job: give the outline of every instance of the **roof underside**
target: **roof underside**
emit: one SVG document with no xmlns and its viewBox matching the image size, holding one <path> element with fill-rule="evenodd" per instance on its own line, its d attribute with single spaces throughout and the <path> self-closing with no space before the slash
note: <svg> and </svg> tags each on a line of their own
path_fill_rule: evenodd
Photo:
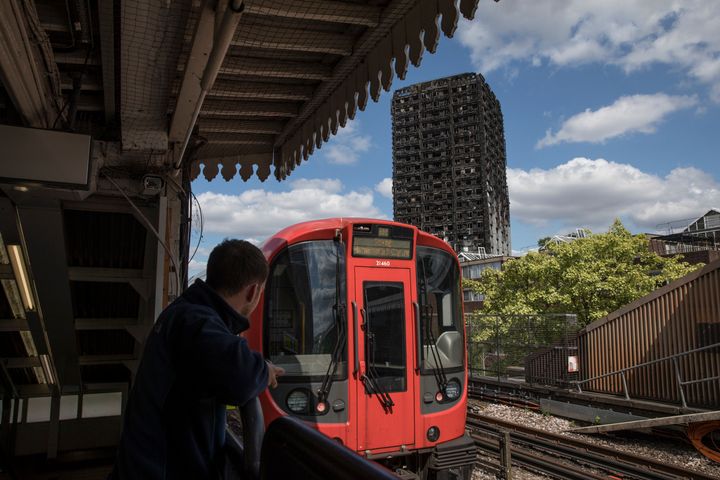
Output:
<svg viewBox="0 0 720 480">
<path fill-rule="evenodd" d="M 360 110 L 364 110 L 369 97 L 377 101 L 382 89 L 389 90 L 394 74 L 404 79 L 409 63 L 419 66 L 424 49 L 435 52 L 441 30 L 450 37 L 454 33 L 460 13 L 472 19 L 478 0 L 462 0 L 458 6 L 454 0 L 422 1 L 408 0 L 336 1 L 318 0 L 304 1 L 247 0 L 245 9 L 218 77 L 203 105 L 198 118 L 195 142 L 201 144 L 192 173 L 194 179 L 200 172 L 200 162 L 204 165 L 204 175 L 209 181 L 220 172 L 227 181 L 234 177 L 239 167 L 240 176 L 246 181 L 254 172 L 263 180 L 269 176 L 273 164 L 277 180 L 282 180 Z M 178 93 L 200 14 L 200 4 L 196 2 L 191 10 L 184 34 L 184 41 L 173 87 L 173 105 Z"/>
</svg>

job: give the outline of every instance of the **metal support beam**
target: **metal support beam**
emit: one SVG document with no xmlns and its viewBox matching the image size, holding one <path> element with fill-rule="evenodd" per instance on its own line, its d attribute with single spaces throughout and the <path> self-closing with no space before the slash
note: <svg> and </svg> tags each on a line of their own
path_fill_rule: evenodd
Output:
<svg viewBox="0 0 720 480">
<path fill-rule="evenodd" d="M 179 168 L 182 161 L 193 130 L 207 94 L 211 90 L 224 61 L 244 9 L 243 0 L 227 0 L 217 3 L 214 10 L 210 1 L 204 2 L 193 38 L 193 42 L 169 131 L 169 141 L 175 145 L 175 167 Z"/>
<path fill-rule="evenodd" d="M 0 319 L 0 332 L 26 331 L 30 329 L 29 328 L 27 320 L 19 318 L 20 319 Z"/>
<path fill-rule="evenodd" d="M 75 321 L 75 330 L 112 330 L 123 329 L 138 325 L 138 318 L 77 318 Z"/>
<path fill-rule="evenodd" d="M 86 52 L 79 50 L 78 51 L 66 52 L 62 52 L 55 54 L 55 60 L 58 65 L 68 65 L 81 66 L 85 65 L 90 66 L 100 66 L 100 61 L 98 56 L 93 54 L 88 57 Z"/>
<path fill-rule="evenodd" d="M 190 53 L 186 63 L 183 77 L 169 131 L 169 142 L 178 143 L 183 141 L 189 127 L 188 126 L 194 111 L 202 93 L 200 82 L 208 62 L 213 45 L 213 36 L 215 24 L 215 11 L 212 7 L 212 2 L 203 1 L 193 37 Z M 180 66 L 183 62 L 178 62 Z"/>
<path fill-rule="evenodd" d="M 265 25 L 247 25 L 243 24 L 243 28 L 239 29 L 235 38 L 230 45 L 235 48 L 259 48 L 263 49 L 333 54 L 343 56 L 348 56 L 352 54 L 354 42 L 354 36 L 328 32 L 310 31 L 306 29 L 279 27 L 269 28 Z"/>
<path fill-rule="evenodd" d="M 111 354 L 107 355 L 86 355 L 80 356 L 79 361 L 80 365 L 98 365 L 121 364 L 137 361 L 137 358 L 132 354 Z"/>
<path fill-rule="evenodd" d="M 8 369 L 29 368 L 38 367 L 42 367 L 39 357 L 35 356 L 29 357 L 12 357 L 4 358 L 0 359 L 0 362 L 4 368 Z"/>
<path fill-rule="evenodd" d="M 165 307 L 164 298 L 164 294 L 167 283 L 165 272 L 169 266 L 166 257 L 166 253 L 160 241 L 155 240 L 154 242 L 149 242 L 149 245 L 156 244 L 155 280 L 154 299 L 154 308 L 153 323 Z M 166 238 L 167 224 L 167 197 L 163 196 L 159 200 L 157 219 L 157 230 L 161 238 Z"/>
<path fill-rule="evenodd" d="M 80 384 L 80 373 L 74 326 L 74 319 L 68 275 L 64 229 L 61 209 L 57 201 L 44 204 L 18 206 L 17 211 L 39 303 L 40 320 L 53 319 L 42 323 L 48 340 L 50 351 L 60 384 Z M 38 344 L 38 350 L 41 354 L 42 346 Z"/>
<path fill-rule="evenodd" d="M 53 394 L 51 398 L 50 414 L 50 418 L 47 435 L 47 458 L 52 459 L 57 458 L 59 438 L 59 426 L 60 394 L 56 386 L 53 390 Z"/>
<path fill-rule="evenodd" d="M 246 120 L 205 119 L 200 124 L 200 133 L 234 133 L 265 134 L 276 135 L 281 132 L 284 124 L 282 121 L 274 121 L 270 120 L 266 121 Z"/>
<path fill-rule="evenodd" d="M 23 6 L 30 3 L 17 0 L 5 0 L 0 3 L 0 78 L 4 87 L 8 92 L 14 104 L 26 125 L 39 128 L 50 128 L 59 112 L 48 81 L 49 76 L 40 61 L 41 54 L 36 46 L 38 42 L 30 38 L 30 33 L 25 21 L 28 13 Z"/>
<path fill-rule="evenodd" d="M 68 267 L 68 278 L 72 281 L 88 281 L 111 282 L 128 282 L 132 280 L 142 280 L 142 270 L 138 269 L 123 269 L 83 267 Z"/>
<path fill-rule="evenodd" d="M 251 14 L 307 20 L 341 23 L 374 27 L 379 24 L 381 9 L 376 6 L 326 0 L 314 0 L 310 3 L 306 0 L 246 0 L 246 12 Z"/>
<path fill-rule="evenodd" d="M 232 57 L 233 61 L 221 68 L 219 74 L 222 76 L 235 76 L 242 75 L 255 76 L 265 78 L 280 78 L 324 81 L 330 79 L 332 75 L 332 70 L 330 66 L 320 64 L 295 61 L 275 60 L 269 60 L 246 57 Z"/>
<path fill-rule="evenodd" d="M 82 78 L 81 91 L 86 92 L 100 92 L 103 90 L 103 86 L 100 82 L 98 78 L 90 73 L 86 73 Z M 60 73 L 60 85 L 62 90 L 67 91 L 72 91 L 74 87 L 73 83 L 73 79 L 68 73 Z"/>
<path fill-rule="evenodd" d="M 98 7 L 99 29 L 100 38 L 102 69 L 102 79 L 105 116 L 106 122 L 114 121 L 116 112 L 115 97 L 115 61 L 114 0 L 98 0 Z"/>
<path fill-rule="evenodd" d="M 278 100 L 303 101 L 309 100 L 312 96 L 314 88 L 308 85 L 260 82 L 251 82 L 243 81 L 242 83 L 232 80 L 221 79 L 216 81 L 212 90 L 208 93 L 207 98 L 216 99 L 226 99 L 263 100 Z"/>
<path fill-rule="evenodd" d="M 0 265 L 0 279 L 14 279 L 14 273 L 12 269 L 11 265 L 7 264 L 8 265 Z"/>
<path fill-rule="evenodd" d="M 297 116 L 298 108 L 295 103 L 277 102 L 230 102 L 206 101 L 200 114 L 201 118 L 214 117 L 228 118 L 253 116 L 272 117 L 283 117 L 288 118 Z"/>
<path fill-rule="evenodd" d="M 77 331 L 88 330 L 125 330 L 135 339 L 139 346 L 142 346 L 148 333 L 148 326 L 140 323 L 137 318 L 103 318 L 99 319 L 83 318 L 79 318 L 75 320 L 75 327 Z M 135 355 L 136 357 L 140 356 L 143 349 L 139 348 Z"/>
<path fill-rule="evenodd" d="M 233 133 L 211 133 L 206 135 L 208 141 L 215 145 L 223 144 L 244 145 L 264 145 L 272 148 L 274 136 L 272 135 Z"/>
</svg>

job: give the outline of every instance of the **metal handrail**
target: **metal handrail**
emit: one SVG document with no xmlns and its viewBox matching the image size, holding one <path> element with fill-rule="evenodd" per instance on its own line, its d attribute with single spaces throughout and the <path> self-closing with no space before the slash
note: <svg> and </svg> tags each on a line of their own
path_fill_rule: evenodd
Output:
<svg viewBox="0 0 720 480">
<path fill-rule="evenodd" d="M 621 376 L 623 391 L 626 400 L 630 400 L 629 391 L 626 378 L 625 373 L 632 370 L 663 362 L 672 360 L 674 365 L 675 374 L 681 401 L 683 408 L 687 408 L 685 393 L 683 387 L 687 385 L 716 380 L 720 380 L 720 376 L 708 377 L 706 378 L 683 381 L 678 362 L 678 358 L 695 353 L 720 347 L 720 342 L 706 346 L 690 350 L 658 359 L 642 363 L 597 376 L 588 379 L 571 381 L 577 388 L 578 392 L 582 393 L 581 385 L 599 379 L 617 375 Z"/>
</svg>

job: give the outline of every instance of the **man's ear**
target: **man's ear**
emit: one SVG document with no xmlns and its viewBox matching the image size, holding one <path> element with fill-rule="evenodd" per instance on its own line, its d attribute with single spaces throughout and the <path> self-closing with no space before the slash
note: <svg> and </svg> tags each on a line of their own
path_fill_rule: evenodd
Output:
<svg viewBox="0 0 720 480">
<path fill-rule="evenodd" d="M 257 283 L 253 283 L 246 288 L 245 300 L 249 303 L 253 302 L 259 292 L 259 284 Z"/>
</svg>

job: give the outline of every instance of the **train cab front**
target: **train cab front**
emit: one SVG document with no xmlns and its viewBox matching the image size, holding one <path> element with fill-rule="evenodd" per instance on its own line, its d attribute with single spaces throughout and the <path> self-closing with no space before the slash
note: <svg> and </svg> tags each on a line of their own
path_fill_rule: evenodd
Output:
<svg viewBox="0 0 720 480">
<path fill-rule="evenodd" d="M 268 359 L 287 370 L 277 389 L 268 391 L 262 400 L 267 422 L 286 413 L 299 418 L 360 454 L 407 473 L 410 478 L 469 478 L 475 455 L 474 443 L 465 435 L 467 392 L 466 357 L 459 268 L 455 254 L 445 243 L 410 226 L 387 221 L 335 219 L 308 223 L 287 229 L 266 243 L 271 268 L 261 309 L 255 312 L 249 337 L 255 348 L 261 348 Z"/>
</svg>

